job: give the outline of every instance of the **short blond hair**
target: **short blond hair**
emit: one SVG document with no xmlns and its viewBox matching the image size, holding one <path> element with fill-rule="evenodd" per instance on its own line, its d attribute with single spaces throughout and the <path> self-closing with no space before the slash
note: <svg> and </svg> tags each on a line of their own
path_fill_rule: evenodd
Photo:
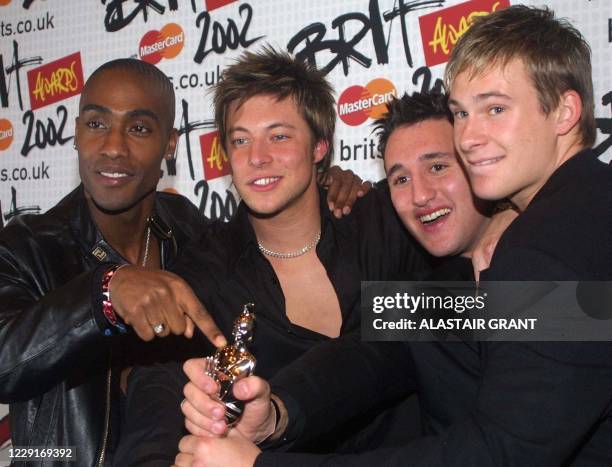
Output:
<svg viewBox="0 0 612 467">
<path fill-rule="evenodd" d="M 506 66 L 514 59 L 521 60 L 536 90 L 542 111 L 547 115 L 558 106 L 563 93 L 569 90 L 576 90 L 582 101 L 582 113 L 579 126 L 583 146 L 591 147 L 595 143 L 596 133 L 590 47 L 580 32 L 566 20 L 555 18 L 554 12 L 546 8 L 542 9 L 521 5 L 515 5 L 477 19 L 455 46 L 445 70 L 445 85 L 449 93 L 455 78 L 461 73 L 466 71 L 474 76 L 493 66 Z"/>
<path fill-rule="evenodd" d="M 222 144 L 226 149 L 227 128 L 226 123 L 227 113 L 231 104 L 235 103 L 239 106 L 252 97 L 260 95 L 274 96 L 279 100 L 293 98 L 301 115 L 307 123 L 312 133 L 313 143 L 324 140 L 328 145 L 327 153 L 317 165 L 318 172 L 323 175 L 329 167 L 333 156 L 333 144 L 336 118 L 335 103 L 332 87 L 322 72 L 309 65 L 294 58 L 285 52 L 278 51 L 268 45 L 259 52 L 255 53 L 247 51 L 242 54 L 236 62 L 224 70 L 220 80 L 214 87 L 214 107 L 215 123 L 219 131 Z"/>
</svg>

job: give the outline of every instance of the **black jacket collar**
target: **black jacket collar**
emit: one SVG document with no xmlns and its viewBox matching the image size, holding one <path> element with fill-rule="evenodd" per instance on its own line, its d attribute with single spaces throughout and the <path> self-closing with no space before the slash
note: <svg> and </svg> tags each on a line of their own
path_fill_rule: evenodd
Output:
<svg viewBox="0 0 612 467">
<path fill-rule="evenodd" d="M 61 201 L 58 205 L 65 213 L 75 239 L 82 249 L 85 256 L 89 256 L 92 260 L 102 263 L 107 262 L 122 263 L 127 262 L 105 241 L 92 218 L 84 193 L 83 185 L 81 184 Z M 165 265 L 170 257 L 175 257 L 177 251 L 177 245 L 174 233 L 166 220 L 168 216 L 163 205 L 156 198 L 154 211 L 151 223 L 152 231 L 160 241 L 162 252 L 162 261 Z M 71 214 L 76 211 L 76 216 Z"/>
</svg>

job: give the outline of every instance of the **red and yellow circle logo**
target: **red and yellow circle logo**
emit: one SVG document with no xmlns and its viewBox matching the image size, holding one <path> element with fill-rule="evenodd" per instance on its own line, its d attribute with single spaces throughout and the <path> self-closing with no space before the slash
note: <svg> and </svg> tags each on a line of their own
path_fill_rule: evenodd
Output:
<svg viewBox="0 0 612 467">
<path fill-rule="evenodd" d="M 142 60 L 152 64 L 157 64 L 163 58 L 170 59 L 175 57 L 183 50 L 185 36 L 184 32 L 178 24 L 174 23 L 170 23 L 163 27 L 160 31 L 154 30 L 147 32 L 142 38 L 139 45 L 139 55 Z"/>
<path fill-rule="evenodd" d="M 11 0 L 0 0 L 0 6 L 5 6 L 10 4 L 11 2 Z"/>
<path fill-rule="evenodd" d="M 12 125 L 10 121 L 6 119 L 0 119 L 0 151 L 5 150 L 9 148 L 13 140 L 13 129 Z"/>
<path fill-rule="evenodd" d="M 397 96 L 397 92 L 395 87 L 392 82 L 384 78 L 376 78 L 368 83 L 365 87 L 357 85 L 347 88 L 340 96 L 338 100 L 338 113 L 341 120 L 348 125 L 353 126 L 357 126 L 362 124 L 369 118 L 376 119 L 382 117 L 386 110 L 386 105 L 393 96 Z"/>
</svg>

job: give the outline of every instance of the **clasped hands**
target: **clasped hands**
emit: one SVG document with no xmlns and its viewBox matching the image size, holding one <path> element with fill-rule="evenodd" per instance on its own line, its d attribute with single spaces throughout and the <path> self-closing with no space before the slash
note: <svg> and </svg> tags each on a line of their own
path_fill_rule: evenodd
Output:
<svg viewBox="0 0 612 467">
<path fill-rule="evenodd" d="M 267 382 L 255 376 L 250 376 L 235 383 L 233 389 L 235 398 L 245 401 L 245 407 L 241 419 L 230 429 L 225 422 L 225 406 L 217 400 L 219 385 L 204 372 L 205 359 L 191 359 L 184 364 L 184 370 L 189 379 L 184 389 L 185 398 L 180 407 L 185 417 L 185 425 L 190 434 L 182 438 L 179 444 L 179 453 L 176 457 L 174 466 L 179 467 L 252 467 L 260 451 L 256 444 L 283 432 L 287 419 L 283 404 L 280 400 L 275 399 L 280 412 L 278 418 L 271 400 L 270 387 Z"/>
</svg>

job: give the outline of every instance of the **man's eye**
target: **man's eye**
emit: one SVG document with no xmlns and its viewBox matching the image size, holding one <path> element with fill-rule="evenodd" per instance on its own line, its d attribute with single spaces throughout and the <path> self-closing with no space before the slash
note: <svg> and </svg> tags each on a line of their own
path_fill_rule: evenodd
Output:
<svg viewBox="0 0 612 467">
<path fill-rule="evenodd" d="M 135 133 L 142 134 L 147 134 L 151 132 L 149 128 L 146 126 L 142 124 L 137 124 L 132 127 L 131 131 Z"/>
<path fill-rule="evenodd" d="M 503 107 L 499 106 L 494 106 L 489 109 L 489 113 L 493 115 L 499 114 L 503 112 L 504 112 L 505 109 Z"/>
<path fill-rule="evenodd" d="M 85 124 L 88 128 L 92 129 L 96 129 L 103 128 L 104 126 L 102 122 L 97 120 L 90 120 L 85 123 Z"/>
<path fill-rule="evenodd" d="M 448 167 L 446 164 L 439 163 L 437 164 L 433 164 L 431 167 L 431 171 L 435 173 L 440 172 L 444 170 Z"/>
<path fill-rule="evenodd" d="M 463 119 L 467 117 L 468 115 L 469 114 L 465 111 L 461 110 L 457 110 L 453 112 L 453 115 L 455 119 Z"/>
<path fill-rule="evenodd" d="M 395 177 L 393 181 L 393 185 L 402 185 L 408 182 L 409 180 L 410 179 L 406 176 L 397 176 L 399 177 Z"/>
<path fill-rule="evenodd" d="M 234 146 L 239 146 L 245 144 L 247 140 L 245 139 L 247 138 L 234 138 L 231 140 L 231 144 Z"/>
<path fill-rule="evenodd" d="M 273 135 L 272 138 L 275 141 L 280 141 L 288 139 L 288 136 L 284 134 L 275 134 L 277 135 Z"/>
</svg>

